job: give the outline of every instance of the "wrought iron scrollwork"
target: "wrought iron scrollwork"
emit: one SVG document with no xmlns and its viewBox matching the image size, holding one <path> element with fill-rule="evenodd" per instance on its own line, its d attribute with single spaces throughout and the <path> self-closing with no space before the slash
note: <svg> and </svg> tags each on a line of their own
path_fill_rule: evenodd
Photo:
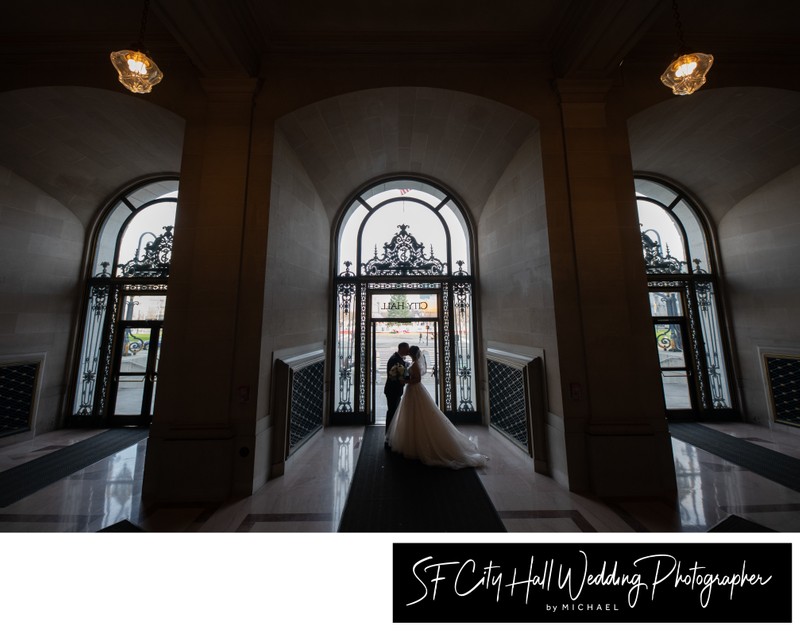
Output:
<svg viewBox="0 0 800 631">
<path fill-rule="evenodd" d="M 425 246 L 417 241 L 415 237 L 408 232 L 409 225 L 401 224 L 398 231 L 389 242 L 384 244 L 382 256 L 378 256 L 378 250 L 376 244 L 374 256 L 363 265 L 364 273 L 371 276 L 380 275 L 441 275 L 445 273 L 446 264 L 434 256 L 432 245 L 429 256 L 425 254 Z"/>
<path fill-rule="evenodd" d="M 456 375 L 459 393 L 458 412 L 474 412 L 472 397 L 472 356 L 471 349 L 472 343 L 471 326 L 471 307 L 472 285 L 470 281 L 453 282 L 453 312 L 456 341 Z M 463 269 L 464 261 L 456 261 L 459 268 L 453 275 L 463 277 L 467 274 Z"/>
<path fill-rule="evenodd" d="M 77 414 L 83 416 L 92 414 L 98 369 L 100 347 L 103 331 L 103 325 L 111 285 L 107 282 L 111 274 L 107 271 L 111 263 L 101 262 L 102 271 L 93 277 L 89 292 L 89 302 L 86 320 L 84 339 L 84 345 L 81 362 L 81 370 L 80 387 L 77 404 Z"/>
<path fill-rule="evenodd" d="M 336 278 L 337 342 L 335 376 L 338 388 L 333 410 L 337 413 L 361 413 L 369 410 L 368 371 L 374 367 L 369 357 L 370 295 L 376 292 L 394 292 L 417 291 L 436 293 L 440 301 L 438 337 L 440 370 L 436 371 L 441 380 L 438 384 L 443 411 L 475 413 L 474 390 L 473 322 L 473 278 L 465 269 L 465 261 L 457 261 L 458 271 L 452 271 L 450 259 L 441 260 L 435 256 L 433 249 L 419 242 L 406 224 L 400 224 L 391 239 L 384 243 L 381 254 L 376 244 L 374 255 L 365 262 L 366 256 L 355 265 L 350 261 L 344 261 L 344 269 Z"/>
<path fill-rule="evenodd" d="M 148 232 L 142 233 L 134 258 L 127 262 L 118 264 L 119 275 L 114 278 L 109 272 L 110 263 L 106 262 L 101 263 L 102 271 L 90 280 L 87 312 L 81 361 L 81 376 L 75 403 L 75 414 L 81 416 L 102 414 L 106 407 L 108 391 L 112 376 L 112 360 L 114 344 L 114 327 L 120 316 L 120 307 L 122 296 L 134 293 L 166 292 L 173 242 L 173 226 L 165 226 L 162 234 L 158 236 Z M 148 234 L 154 238 L 142 247 L 142 242 Z"/>
<path fill-rule="evenodd" d="M 716 409 L 722 409 L 728 407 L 728 403 L 726 395 L 726 390 L 723 384 L 722 365 L 722 343 L 717 329 L 714 307 L 713 283 L 709 282 L 697 282 L 695 285 L 697 306 L 702 330 L 704 334 L 704 342 L 709 385 L 711 393 L 711 404 Z"/>
<path fill-rule="evenodd" d="M 357 288 L 355 283 L 347 282 L 338 283 L 337 291 L 338 326 L 337 335 L 338 383 L 338 399 L 336 411 L 346 413 L 353 412 L 353 372 L 355 364 L 355 314 L 353 300 L 356 295 Z M 345 265 L 346 270 L 339 274 L 340 278 L 347 278 L 354 277 L 354 273 L 350 270 L 351 262 L 347 261 Z"/>
<path fill-rule="evenodd" d="M 120 285 L 113 285 L 110 289 L 109 296 L 106 307 L 106 317 L 103 343 L 100 350 L 98 381 L 98 386 L 95 396 L 94 412 L 105 410 L 108 394 L 108 390 L 112 376 L 112 359 L 114 343 L 113 323 L 117 322 L 120 308 Z"/>
<path fill-rule="evenodd" d="M 450 366 L 452 366 L 452 353 L 451 342 L 452 338 L 450 294 L 449 289 L 445 284 L 442 294 L 442 351 L 444 368 L 443 375 L 444 399 L 444 406 L 446 410 L 453 410 L 453 387 Z"/>
<path fill-rule="evenodd" d="M 663 251 L 660 236 L 655 230 L 646 230 L 641 233 L 643 252 L 647 274 L 678 274 L 684 271 L 686 264 L 672 255 L 669 250 L 669 245 L 666 246 L 666 252 Z"/>
<path fill-rule="evenodd" d="M 708 274 L 709 272 L 701 267 L 701 259 L 697 258 L 693 259 L 693 261 L 695 264 L 695 268 L 692 270 L 694 274 Z"/>
<path fill-rule="evenodd" d="M 118 265 L 122 277 L 139 277 L 162 278 L 168 277 L 173 243 L 173 226 L 164 226 L 164 232 L 145 244 L 143 253 L 141 247 L 137 248 L 134 258 L 127 262 Z M 143 233 L 140 238 L 140 243 L 145 236 L 153 233 Z"/>
<path fill-rule="evenodd" d="M 359 353 L 362 362 L 361 367 L 366 366 L 367 340 L 367 288 L 365 284 L 360 285 L 359 326 Z M 366 372 L 363 368 L 359 372 L 358 380 L 359 394 L 359 410 L 363 411 L 367 409 L 367 377 Z"/>
</svg>

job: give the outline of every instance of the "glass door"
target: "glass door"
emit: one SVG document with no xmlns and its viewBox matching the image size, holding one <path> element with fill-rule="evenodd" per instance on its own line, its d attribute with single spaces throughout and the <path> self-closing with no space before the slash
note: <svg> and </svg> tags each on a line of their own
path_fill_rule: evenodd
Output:
<svg viewBox="0 0 800 631">
<path fill-rule="evenodd" d="M 149 425 L 153 413 L 166 302 L 166 295 L 159 293 L 124 293 L 121 302 L 120 317 L 115 330 L 111 363 L 110 384 L 105 416 L 109 425 Z"/>
<path fill-rule="evenodd" d="M 385 424 L 387 405 L 383 389 L 386 379 L 387 360 L 398 350 L 398 345 L 403 342 L 413 346 L 418 346 L 425 357 L 427 370 L 421 381 L 440 407 L 441 392 L 439 374 L 440 367 L 438 347 L 439 339 L 439 292 L 423 293 L 409 292 L 397 287 L 393 293 L 375 292 L 370 296 L 370 326 L 371 364 L 369 368 L 369 393 L 371 401 L 369 421 L 373 423 Z M 410 366 L 411 357 L 405 359 Z"/>
<path fill-rule="evenodd" d="M 425 359 L 427 370 L 421 381 L 439 406 L 440 404 L 439 356 L 437 344 L 438 336 L 438 322 L 434 320 L 405 320 L 395 321 L 373 320 L 371 330 L 372 359 L 370 392 L 373 403 L 370 419 L 370 423 L 385 424 L 387 409 L 387 402 L 383 392 L 383 388 L 387 377 L 386 372 L 388 359 L 397 351 L 400 343 L 405 342 L 412 346 L 418 346 Z M 410 366 L 412 358 L 408 357 L 405 362 Z"/>
<path fill-rule="evenodd" d="M 694 360 L 687 328 L 685 302 L 685 294 L 681 291 L 668 291 L 650 291 L 651 310 L 662 381 L 665 404 L 668 418 L 691 418 L 697 406 L 697 384 L 693 370 Z"/>
<path fill-rule="evenodd" d="M 111 423 L 115 425 L 135 424 L 140 425 L 148 425 L 152 417 L 157 381 L 161 341 L 163 330 L 161 321 L 152 322 L 130 321 L 123 320 L 119 324 L 116 338 L 115 367 L 113 375 L 109 409 Z"/>
</svg>

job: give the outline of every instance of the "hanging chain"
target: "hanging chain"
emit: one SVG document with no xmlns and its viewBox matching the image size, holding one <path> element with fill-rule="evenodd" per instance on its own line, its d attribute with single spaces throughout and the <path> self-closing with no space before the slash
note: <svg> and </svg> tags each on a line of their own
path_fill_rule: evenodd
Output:
<svg viewBox="0 0 800 631">
<path fill-rule="evenodd" d="M 140 31 L 138 43 L 144 49 L 144 38 L 146 27 L 149 5 L 149 0 L 144 0 Z"/>
<path fill-rule="evenodd" d="M 678 34 L 679 42 L 679 54 L 686 51 L 686 47 L 684 39 L 683 30 L 678 8 L 677 0 L 673 0 L 672 4 L 675 21 L 676 29 Z"/>
</svg>

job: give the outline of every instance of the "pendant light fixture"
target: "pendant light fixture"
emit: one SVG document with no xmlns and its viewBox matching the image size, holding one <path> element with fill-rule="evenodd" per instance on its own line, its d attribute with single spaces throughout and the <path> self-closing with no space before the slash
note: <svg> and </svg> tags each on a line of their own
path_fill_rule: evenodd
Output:
<svg viewBox="0 0 800 631">
<path fill-rule="evenodd" d="M 162 80 L 163 74 L 154 61 L 148 54 L 144 46 L 144 38 L 149 4 L 149 0 L 145 0 L 143 9 L 140 32 L 138 41 L 131 45 L 131 49 L 120 50 L 111 53 L 110 58 L 119 75 L 119 81 L 129 90 L 134 93 L 141 94 L 151 92 L 152 88 Z"/>
<path fill-rule="evenodd" d="M 713 63 L 714 59 L 710 54 L 696 52 L 694 53 L 685 53 L 677 55 L 661 76 L 662 83 L 671 89 L 675 95 L 690 95 L 706 83 L 706 75 Z M 681 23 L 676 0 L 673 0 L 673 10 L 679 42 L 679 51 L 686 50 Z"/>
</svg>

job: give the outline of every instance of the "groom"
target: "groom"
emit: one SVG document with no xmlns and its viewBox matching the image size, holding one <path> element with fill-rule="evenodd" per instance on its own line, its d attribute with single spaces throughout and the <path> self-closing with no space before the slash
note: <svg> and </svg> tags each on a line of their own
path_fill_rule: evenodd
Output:
<svg viewBox="0 0 800 631">
<path fill-rule="evenodd" d="M 387 436 L 391 421 L 400 402 L 407 379 L 405 378 L 404 373 L 406 365 L 404 359 L 409 353 L 409 343 L 403 342 L 398 345 L 398 350 L 389 359 L 387 363 L 387 377 L 384 390 L 388 406 L 385 429 Z"/>
</svg>

